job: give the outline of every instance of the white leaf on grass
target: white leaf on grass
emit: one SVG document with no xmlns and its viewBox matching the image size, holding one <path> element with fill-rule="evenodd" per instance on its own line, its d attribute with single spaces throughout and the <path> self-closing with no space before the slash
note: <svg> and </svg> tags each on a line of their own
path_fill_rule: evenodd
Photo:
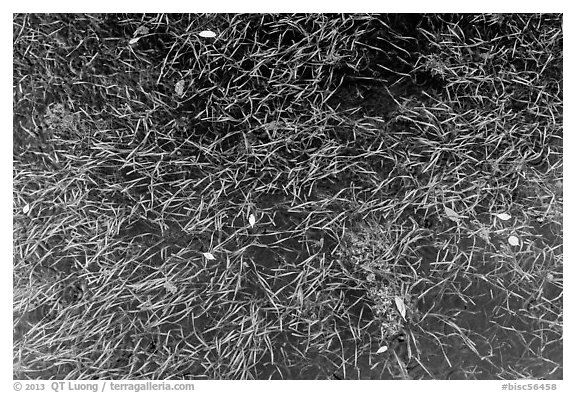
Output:
<svg viewBox="0 0 576 393">
<path fill-rule="evenodd" d="M 513 235 L 509 237 L 508 238 L 508 243 L 513 246 L 518 246 L 520 243 L 518 237 L 517 237 Z"/>
<path fill-rule="evenodd" d="M 459 222 L 460 218 L 460 216 L 452 209 L 445 206 L 444 208 L 446 214 L 449 219 L 455 222 Z"/>
<path fill-rule="evenodd" d="M 506 221 L 512 218 L 511 215 L 510 215 L 506 213 L 500 213 L 495 216 L 504 221 Z"/>
<path fill-rule="evenodd" d="M 398 296 L 397 296 L 394 298 L 395 304 L 400 314 L 405 321 L 406 319 L 405 317 L 406 313 L 406 308 L 404 302 L 402 298 Z"/>
<path fill-rule="evenodd" d="M 180 97 L 182 97 L 184 93 L 185 80 L 183 79 L 179 81 L 178 81 L 175 86 L 175 90 L 176 94 Z"/>
<path fill-rule="evenodd" d="M 249 223 L 251 227 L 254 227 L 256 220 L 254 214 L 250 214 L 249 219 Z"/>
<path fill-rule="evenodd" d="M 27 214 L 30 210 L 30 205 L 28 204 L 26 204 L 23 208 L 22 210 L 24 214 Z"/>
<path fill-rule="evenodd" d="M 216 259 L 214 255 L 208 252 L 202 253 L 202 255 L 208 260 L 214 260 Z"/>
<path fill-rule="evenodd" d="M 376 354 L 378 354 L 386 352 L 388 348 L 389 347 L 385 345 L 381 347 L 376 351 Z"/>
<path fill-rule="evenodd" d="M 199 34 L 200 37 L 205 38 L 212 38 L 216 37 L 216 33 L 215 32 L 208 30 L 204 30 L 206 31 L 201 31 Z"/>
<path fill-rule="evenodd" d="M 129 45 L 133 45 L 137 43 L 142 37 L 142 35 L 145 35 L 149 33 L 149 29 L 145 26 L 139 26 L 134 33 L 134 37 L 129 41 Z"/>
</svg>

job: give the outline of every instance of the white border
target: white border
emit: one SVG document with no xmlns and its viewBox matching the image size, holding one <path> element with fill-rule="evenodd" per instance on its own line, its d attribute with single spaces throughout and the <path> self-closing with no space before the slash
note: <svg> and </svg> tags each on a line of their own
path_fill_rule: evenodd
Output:
<svg viewBox="0 0 576 393">
<path fill-rule="evenodd" d="M 133 2 L 104 0 L 93 2 L 65 2 L 43 1 L 12 2 L 5 5 L 10 8 L 11 13 L 2 13 L 2 52 L 7 60 L 12 52 L 12 12 L 127 12 L 264 12 L 564 12 L 564 41 L 572 44 L 565 44 L 564 77 L 565 114 L 564 118 L 565 138 L 564 147 L 568 152 L 565 158 L 565 200 L 569 202 L 564 205 L 564 235 L 566 239 L 574 239 L 574 206 L 570 202 L 576 200 L 573 178 L 576 155 L 569 150 L 574 146 L 574 124 L 573 73 L 576 69 L 574 59 L 574 25 L 576 21 L 569 9 L 568 2 L 548 1 L 448 1 L 403 1 L 388 2 L 358 1 L 332 1 L 292 0 L 284 2 L 252 1 L 207 1 L 202 3 L 197 1 L 184 2 L 150 1 Z M 283 391 L 322 389 L 332 392 L 371 389 L 409 390 L 451 392 L 481 392 L 500 391 L 504 381 L 298 381 L 237 381 L 195 381 L 197 392 L 251 391 L 268 391 L 272 389 Z M 13 391 L 12 372 L 12 319 L 8 318 L 12 309 L 12 251 L 12 187 L 5 186 L 2 193 L 1 213 L 2 225 L 1 249 L 6 270 L 4 274 L 0 274 L 0 287 L 2 291 L 2 318 L 1 343 L 2 364 L 1 385 L 4 391 Z M 565 316 L 564 371 L 564 381 L 543 381 L 557 384 L 559 392 L 567 390 L 568 386 L 574 386 L 574 335 L 569 333 L 574 328 L 574 252 L 570 242 L 565 242 L 565 263 L 564 277 L 565 285 L 564 310 L 568 311 Z M 12 118 L 11 113 L 5 113 L 1 147 L 1 173 L 3 184 L 12 184 L 12 127 L 8 126 Z M 3 63 L 2 94 L 4 111 L 8 112 L 12 106 L 12 66 L 6 59 Z M 50 391 L 48 383 L 46 391 Z"/>
</svg>

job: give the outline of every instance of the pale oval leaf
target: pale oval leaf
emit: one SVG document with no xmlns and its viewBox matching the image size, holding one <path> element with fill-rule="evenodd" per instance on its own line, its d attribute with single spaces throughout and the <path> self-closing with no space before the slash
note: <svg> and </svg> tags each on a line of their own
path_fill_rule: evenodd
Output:
<svg viewBox="0 0 576 393">
<path fill-rule="evenodd" d="M 139 41 L 141 37 L 134 37 L 136 38 L 132 38 L 129 42 L 130 45 L 133 45 Z"/>
<path fill-rule="evenodd" d="M 214 255 L 208 252 L 205 252 L 201 254 L 208 260 L 214 260 L 216 259 Z"/>
<path fill-rule="evenodd" d="M 179 81 L 178 81 L 175 86 L 175 93 L 180 97 L 182 97 L 184 94 L 185 80 L 183 79 Z"/>
<path fill-rule="evenodd" d="M 508 238 L 508 243 L 513 246 L 518 246 L 520 243 L 518 237 L 517 237 L 513 235 L 509 237 Z"/>
<path fill-rule="evenodd" d="M 388 350 L 388 346 L 385 345 L 381 347 L 376 351 L 376 354 L 378 354 L 386 352 Z"/>
<path fill-rule="evenodd" d="M 216 37 L 216 33 L 212 31 L 208 30 L 204 30 L 199 33 L 199 36 L 203 38 L 212 38 Z"/>
<path fill-rule="evenodd" d="M 406 320 L 405 316 L 406 314 L 406 310 L 404 302 L 402 298 L 398 296 L 397 296 L 394 298 L 395 304 L 400 314 L 404 320 Z"/>
<path fill-rule="evenodd" d="M 512 218 L 512 216 L 506 213 L 500 213 L 495 216 L 504 221 L 506 221 Z"/>
<path fill-rule="evenodd" d="M 23 213 L 26 214 L 30 211 L 30 206 L 31 205 L 27 204 L 22 208 Z"/>
<path fill-rule="evenodd" d="M 451 220 L 455 222 L 459 222 L 460 218 L 460 216 L 452 209 L 445 206 L 445 208 L 444 206 L 446 216 Z"/>
<path fill-rule="evenodd" d="M 254 227 L 256 220 L 254 214 L 250 214 L 249 219 L 249 223 L 251 227 Z"/>
</svg>

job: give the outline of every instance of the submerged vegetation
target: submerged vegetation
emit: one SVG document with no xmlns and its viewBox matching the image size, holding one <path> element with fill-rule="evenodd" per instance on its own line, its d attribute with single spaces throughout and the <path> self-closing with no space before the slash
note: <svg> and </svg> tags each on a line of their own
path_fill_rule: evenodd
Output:
<svg viewBox="0 0 576 393">
<path fill-rule="evenodd" d="M 228 15 L 117 15 L 14 15 L 14 168 L 14 378 L 135 379 L 402 378 L 409 379 L 471 379 L 562 378 L 562 15 L 362 15 Z"/>
</svg>

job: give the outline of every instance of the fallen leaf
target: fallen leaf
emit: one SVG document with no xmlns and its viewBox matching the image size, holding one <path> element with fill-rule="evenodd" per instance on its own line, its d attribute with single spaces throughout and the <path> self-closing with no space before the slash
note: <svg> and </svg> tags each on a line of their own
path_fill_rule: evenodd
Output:
<svg viewBox="0 0 576 393">
<path fill-rule="evenodd" d="M 406 320 L 405 316 L 406 314 L 406 310 L 404 302 L 402 298 L 398 296 L 397 296 L 394 298 L 395 304 L 400 314 L 404 320 Z"/>
<path fill-rule="evenodd" d="M 214 260 L 216 259 L 214 255 L 208 252 L 202 253 L 202 255 L 208 260 Z"/>
<path fill-rule="evenodd" d="M 251 227 L 254 227 L 256 220 L 254 214 L 250 214 L 249 219 L 249 223 Z"/>
<path fill-rule="evenodd" d="M 181 97 L 184 95 L 185 80 L 183 79 L 179 81 L 178 81 L 175 86 L 175 91 L 178 96 Z"/>
<path fill-rule="evenodd" d="M 444 208 L 446 214 L 449 219 L 455 222 L 459 222 L 460 220 L 460 216 L 452 209 L 445 206 Z"/>
<path fill-rule="evenodd" d="M 388 348 L 389 347 L 385 345 L 381 347 L 376 351 L 376 354 L 378 354 L 386 352 Z"/>
<path fill-rule="evenodd" d="M 216 37 L 216 33 L 212 31 L 206 30 L 205 31 L 201 31 L 199 34 L 200 37 L 207 38 L 212 38 Z"/>
<path fill-rule="evenodd" d="M 506 213 L 500 213 L 495 216 L 504 221 L 506 221 L 512 218 L 511 215 L 510 215 Z"/>
<path fill-rule="evenodd" d="M 134 37 L 136 38 L 132 38 L 129 42 L 130 45 L 133 45 L 139 41 L 141 37 Z"/>
<path fill-rule="evenodd" d="M 513 235 L 508 238 L 508 243 L 513 246 L 518 246 L 520 243 L 518 237 L 517 237 Z"/>
<path fill-rule="evenodd" d="M 24 214 L 27 214 L 30 210 L 30 205 L 28 204 L 26 204 L 23 208 L 22 210 Z"/>
</svg>

